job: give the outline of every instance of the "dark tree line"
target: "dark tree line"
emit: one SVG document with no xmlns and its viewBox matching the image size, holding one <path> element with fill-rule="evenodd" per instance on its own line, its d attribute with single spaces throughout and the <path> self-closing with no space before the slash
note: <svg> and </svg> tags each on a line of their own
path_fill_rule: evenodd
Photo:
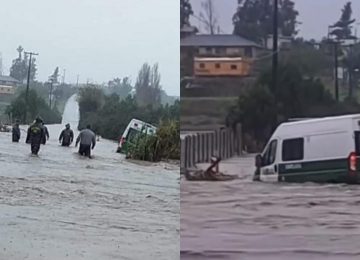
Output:
<svg viewBox="0 0 360 260">
<path fill-rule="evenodd" d="M 80 115 L 80 121 L 79 128 L 83 128 L 87 124 L 91 124 L 97 133 L 106 138 L 117 140 L 123 132 L 131 119 L 136 118 L 152 124 L 159 125 L 161 120 L 175 120 L 179 121 L 180 109 L 180 102 L 176 101 L 174 105 L 162 105 L 154 106 L 150 104 L 144 106 L 138 104 L 136 97 L 129 96 L 121 101 L 120 97 L 117 94 L 105 95 L 101 88 L 92 87 L 90 88 L 84 88 L 80 89 L 79 97 Z"/>
<path fill-rule="evenodd" d="M 273 18 L 273 0 L 238 0 L 238 7 L 233 17 L 233 21 L 234 29 L 233 33 L 254 41 L 261 44 L 266 44 L 267 37 L 272 34 Z M 298 23 L 297 18 L 299 13 L 295 8 L 295 3 L 290 0 L 279 0 L 279 8 L 278 27 L 281 35 L 286 36 L 295 36 L 298 32 L 296 28 Z"/>
</svg>

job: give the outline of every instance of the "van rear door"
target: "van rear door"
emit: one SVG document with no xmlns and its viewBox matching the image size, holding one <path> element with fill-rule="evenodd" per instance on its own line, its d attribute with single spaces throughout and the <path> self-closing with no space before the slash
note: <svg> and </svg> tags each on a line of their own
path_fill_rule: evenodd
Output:
<svg viewBox="0 0 360 260">
<path fill-rule="evenodd" d="M 360 131 L 355 131 L 354 133 L 355 139 L 354 137 L 355 141 L 355 151 L 357 156 L 360 156 Z"/>
</svg>

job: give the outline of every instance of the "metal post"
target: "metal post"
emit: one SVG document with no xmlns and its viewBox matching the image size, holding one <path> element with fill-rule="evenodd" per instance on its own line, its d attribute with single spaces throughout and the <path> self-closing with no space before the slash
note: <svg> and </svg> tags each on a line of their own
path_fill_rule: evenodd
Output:
<svg viewBox="0 0 360 260">
<path fill-rule="evenodd" d="M 272 67 L 272 74 L 273 80 L 272 85 L 273 83 L 273 89 L 275 93 L 277 89 L 278 64 L 278 0 L 274 0 L 274 4 L 273 27 L 273 44 Z"/>
<path fill-rule="evenodd" d="M 27 121 L 28 104 L 29 87 L 30 83 L 31 66 L 32 56 L 33 55 L 38 55 L 38 54 L 30 52 L 25 52 L 25 54 L 29 54 L 30 57 L 29 58 L 28 72 L 27 79 L 26 96 L 25 105 L 24 122 L 26 125 Z"/>
<path fill-rule="evenodd" d="M 334 42 L 334 51 L 335 65 L 334 63 L 335 69 L 335 98 L 338 103 L 339 100 L 339 94 L 338 77 L 338 43 L 336 42 Z"/>
<path fill-rule="evenodd" d="M 49 104 L 51 110 L 52 107 L 52 98 L 53 84 L 53 80 L 51 80 L 50 85 L 50 89 Z"/>
<path fill-rule="evenodd" d="M 349 48 L 349 98 L 351 99 L 353 96 L 353 62 L 352 58 L 353 60 L 352 53 L 353 49 L 352 47 L 354 46 L 350 45 Z"/>
</svg>

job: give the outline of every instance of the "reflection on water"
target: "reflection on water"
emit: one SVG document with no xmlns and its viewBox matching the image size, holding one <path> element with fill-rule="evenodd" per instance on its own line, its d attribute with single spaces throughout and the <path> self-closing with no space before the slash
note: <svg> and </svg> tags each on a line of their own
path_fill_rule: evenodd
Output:
<svg viewBox="0 0 360 260">
<path fill-rule="evenodd" d="M 181 259 L 251 259 L 255 260 L 304 259 L 338 259 L 360 259 L 360 249 L 358 243 L 360 236 L 360 186 L 311 184 L 277 184 L 255 183 L 251 181 L 253 170 L 253 158 L 242 158 L 240 163 L 234 159 L 229 163 L 234 163 L 234 168 L 244 178 L 236 181 L 219 183 L 193 182 L 181 181 Z"/>
<path fill-rule="evenodd" d="M 41 147 L 39 158 L 30 156 L 30 147 L 24 143 L 25 137 L 24 131 L 20 144 L 11 144 L 11 133 L 0 133 L 0 259 L 56 259 L 177 259 L 179 255 L 179 200 L 178 167 L 161 163 L 150 166 L 143 166 L 125 161 L 122 155 L 115 153 L 116 143 L 105 140 L 99 141 L 94 151 L 94 159 L 79 158 L 74 147 L 67 148 L 59 146 L 58 137 L 64 124 L 70 122 L 75 130 L 78 119 L 78 108 L 74 95 L 66 106 L 62 125 L 49 125 L 50 138 L 49 143 Z"/>
</svg>

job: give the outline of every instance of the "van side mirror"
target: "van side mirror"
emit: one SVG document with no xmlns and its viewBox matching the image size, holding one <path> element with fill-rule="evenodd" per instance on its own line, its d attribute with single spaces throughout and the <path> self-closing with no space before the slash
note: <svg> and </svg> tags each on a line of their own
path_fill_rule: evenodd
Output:
<svg viewBox="0 0 360 260">
<path fill-rule="evenodd" d="M 261 154 L 257 154 L 259 155 L 256 155 L 255 160 L 255 165 L 258 169 L 259 168 L 262 166 L 262 158 Z"/>
</svg>

